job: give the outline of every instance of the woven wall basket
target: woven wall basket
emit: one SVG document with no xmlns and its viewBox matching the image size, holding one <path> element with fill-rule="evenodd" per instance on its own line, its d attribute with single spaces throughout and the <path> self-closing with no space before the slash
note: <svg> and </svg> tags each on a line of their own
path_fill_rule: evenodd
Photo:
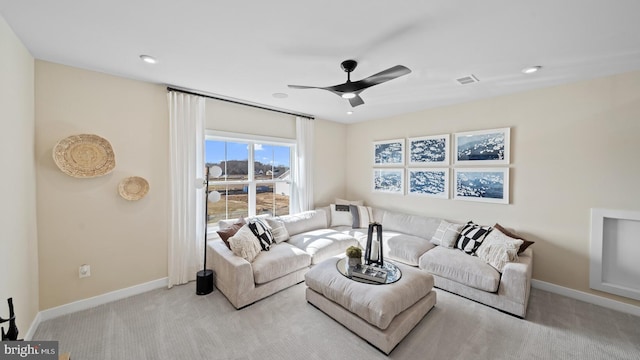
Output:
<svg viewBox="0 0 640 360">
<path fill-rule="evenodd" d="M 146 179 L 139 177 L 135 176 L 133 177 L 129 177 L 122 180 L 119 185 L 118 188 L 120 196 L 127 200 L 133 201 L 138 200 L 142 198 L 148 193 L 149 189 L 149 185 Z"/>
<path fill-rule="evenodd" d="M 99 136 L 91 134 L 82 134 L 78 135 L 73 135 L 59 141 L 53 149 L 53 157 L 54 161 L 61 171 L 72 177 L 83 178 L 88 178 L 101 176 L 110 173 L 115 167 L 115 156 L 110 143 L 105 139 Z"/>
</svg>

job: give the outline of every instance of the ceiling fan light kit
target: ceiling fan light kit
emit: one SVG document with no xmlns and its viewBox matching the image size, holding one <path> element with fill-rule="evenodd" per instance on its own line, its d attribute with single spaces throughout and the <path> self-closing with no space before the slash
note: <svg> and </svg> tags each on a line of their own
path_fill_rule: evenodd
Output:
<svg viewBox="0 0 640 360">
<path fill-rule="evenodd" d="M 357 66 L 357 61 L 353 60 L 346 60 L 341 63 L 341 67 L 347 74 L 347 80 L 345 83 L 332 86 L 324 87 L 293 85 L 287 85 L 291 88 L 298 89 L 321 89 L 329 91 L 346 99 L 348 99 L 352 107 L 355 107 L 364 104 L 363 99 L 358 95 L 363 91 L 368 88 L 408 74 L 412 71 L 403 65 L 397 65 L 370 76 L 364 79 L 352 82 L 350 78 L 351 73 Z"/>
</svg>

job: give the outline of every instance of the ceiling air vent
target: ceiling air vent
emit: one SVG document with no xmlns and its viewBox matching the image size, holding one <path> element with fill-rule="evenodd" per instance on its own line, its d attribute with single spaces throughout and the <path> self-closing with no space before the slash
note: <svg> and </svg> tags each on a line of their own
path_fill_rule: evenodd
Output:
<svg viewBox="0 0 640 360">
<path fill-rule="evenodd" d="M 464 85 L 468 84 L 473 83 L 479 82 L 478 78 L 472 74 L 467 76 L 465 76 L 457 79 L 455 80 L 459 82 L 459 84 Z"/>
</svg>

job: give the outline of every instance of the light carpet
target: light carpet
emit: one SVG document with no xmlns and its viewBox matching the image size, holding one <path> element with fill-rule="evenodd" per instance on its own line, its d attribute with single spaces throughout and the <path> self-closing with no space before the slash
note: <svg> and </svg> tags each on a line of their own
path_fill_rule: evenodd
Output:
<svg viewBox="0 0 640 360">
<path fill-rule="evenodd" d="M 527 317 L 523 320 L 441 290 L 437 290 L 438 300 L 436 305 L 393 351 L 388 357 L 305 301 L 303 282 L 240 310 L 235 310 L 219 290 L 203 297 L 196 295 L 194 282 L 171 289 L 160 289 L 40 323 L 33 340 L 58 340 L 62 352 L 70 351 L 74 360 L 204 359 L 317 360 L 340 359 L 475 359 L 633 359 L 640 360 L 640 318 L 536 289 L 532 289 Z"/>
</svg>

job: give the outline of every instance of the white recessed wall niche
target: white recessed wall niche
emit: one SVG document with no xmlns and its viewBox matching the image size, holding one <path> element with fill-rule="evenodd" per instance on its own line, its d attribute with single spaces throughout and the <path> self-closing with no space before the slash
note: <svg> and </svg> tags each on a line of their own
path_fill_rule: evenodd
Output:
<svg viewBox="0 0 640 360">
<path fill-rule="evenodd" d="M 590 288 L 639 300 L 640 300 L 640 267 L 639 263 L 640 247 L 640 212 L 632 211 L 601 209 L 593 208 L 591 212 L 591 238 L 590 261 Z"/>
</svg>

